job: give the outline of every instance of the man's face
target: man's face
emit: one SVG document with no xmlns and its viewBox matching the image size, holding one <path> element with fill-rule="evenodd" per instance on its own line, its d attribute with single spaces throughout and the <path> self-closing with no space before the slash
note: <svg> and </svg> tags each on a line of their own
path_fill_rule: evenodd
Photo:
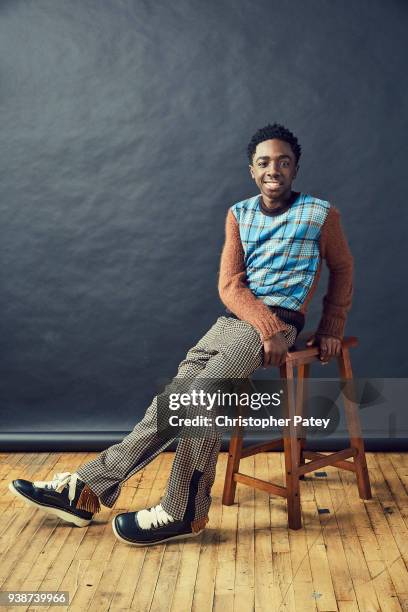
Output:
<svg viewBox="0 0 408 612">
<path fill-rule="evenodd" d="M 272 139 L 261 142 L 257 146 L 252 161 L 252 165 L 249 166 L 251 175 L 265 199 L 270 201 L 284 199 L 290 196 L 292 183 L 296 176 L 298 167 L 297 166 L 295 156 L 290 145 L 286 142 L 278 139 Z"/>
</svg>

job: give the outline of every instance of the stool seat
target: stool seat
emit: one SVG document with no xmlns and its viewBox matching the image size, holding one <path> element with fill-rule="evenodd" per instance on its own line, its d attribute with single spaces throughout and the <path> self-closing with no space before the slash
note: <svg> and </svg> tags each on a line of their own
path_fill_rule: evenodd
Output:
<svg viewBox="0 0 408 612">
<path fill-rule="evenodd" d="M 302 527 L 301 518 L 300 483 L 305 474 L 327 466 L 332 466 L 355 473 L 360 499 L 371 499 L 371 490 L 357 406 L 355 399 L 351 363 L 349 349 L 358 345 L 358 338 L 354 336 L 345 337 L 342 341 L 340 354 L 336 359 L 341 380 L 347 380 L 347 394 L 343 393 L 343 401 L 350 442 L 350 446 L 334 453 L 324 454 L 305 450 L 305 437 L 300 434 L 298 427 L 294 425 L 293 416 L 304 416 L 306 408 L 307 379 L 310 373 L 310 365 L 314 362 L 319 362 L 319 346 L 306 347 L 306 342 L 313 332 L 303 332 L 288 352 L 284 363 L 280 368 L 280 376 L 287 381 L 287 395 L 284 399 L 285 417 L 289 419 L 289 425 L 285 430 L 283 438 L 243 448 L 243 428 L 238 425 L 231 437 L 222 503 L 230 506 L 234 501 L 237 482 L 286 498 L 288 511 L 288 524 L 290 529 L 298 529 Z M 240 460 L 245 457 L 276 449 L 284 446 L 286 487 L 245 475 L 239 471 Z M 293 373 L 297 370 L 296 379 Z"/>
</svg>

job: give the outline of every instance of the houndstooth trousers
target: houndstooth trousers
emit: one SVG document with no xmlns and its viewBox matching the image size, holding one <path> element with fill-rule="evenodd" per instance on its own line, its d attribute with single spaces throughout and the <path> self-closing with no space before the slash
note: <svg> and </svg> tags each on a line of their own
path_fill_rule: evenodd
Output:
<svg viewBox="0 0 408 612">
<path fill-rule="evenodd" d="M 213 379 L 237 379 L 246 378 L 262 365 L 263 353 L 263 343 L 257 330 L 247 322 L 230 317 L 220 316 L 215 323 L 196 345 L 191 348 L 179 365 L 177 375 L 165 388 L 166 398 L 177 387 L 180 379 L 194 380 L 198 383 Z M 167 435 L 159 434 L 157 424 L 158 407 L 163 396 L 157 394 L 147 409 L 143 418 L 122 441 L 107 448 L 94 459 L 77 469 L 78 475 L 94 492 L 105 506 L 112 507 L 120 494 L 121 484 L 149 463 L 175 439 L 174 432 L 169 431 Z M 202 436 L 180 437 L 165 493 L 160 502 L 165 511 L 178 520 L 187 519 L 196 520 L 206 517 L 211 503 L 211 490 L 215 477 L 217 460 L 223 435 L 210 427 Z M 296 328 L 290 325 L 284 335 L 289 348 L 295 343 L 297 333 Z"/>
</svg>

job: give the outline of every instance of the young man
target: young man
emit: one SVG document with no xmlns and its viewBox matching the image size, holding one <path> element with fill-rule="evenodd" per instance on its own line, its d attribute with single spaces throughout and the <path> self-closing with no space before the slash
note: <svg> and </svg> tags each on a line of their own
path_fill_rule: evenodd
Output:
<svg viewBox="0 0 408 612">
<path fill-rule="evenodd" d="M 339 212 L 328 202 L 291 189 L 298 170 L 301 149 L 295 136 L 281 125 L 273 124 L 257 131 L 248 146 L 249 168 L 260 194 L 231 206 L 226 217 L 226 236 L 221 258 L 218 293 L 227 310 L 189 352 L 179 366 L 177 375 L 166 389 L 168 394 L 183 379 L 190 379 L 199 384 L 212 379 L 246 378 L 260 366 L 280 366 L 304 324 L 305 312 L 318 283 L 322 259 L 326 260 L 330 273 L 328 289 L 323 302 L 323 311 L 317 331 L 308 342 L 318 344 L 322 363 L 339 354 L 347 313 L 351 306 L 353 261 L 341 227 Z M 163 395 L 154 397 L 143 418 L 123 441 L 108 448 L 90 462 L 79 467 L 75 473 L 60 473 L 50 482 L 14 480 L 9 489 L 26 502 L 80 526 L 88 525 L 99 508 L 99 501 L 111 508 L 119 496 L 121 484 L 146 465 L 172 442 L 175 434 L 158 432 L 157 418 Z M 165 495 L 154 508 L 119 514 L 113 521 L 114 534 L 122 541 L 143 546 L 196 535 L 202 531 L 207 523 L 221 435 L 210 428 L 200 437 L 180 437 Z"/>
</svg>

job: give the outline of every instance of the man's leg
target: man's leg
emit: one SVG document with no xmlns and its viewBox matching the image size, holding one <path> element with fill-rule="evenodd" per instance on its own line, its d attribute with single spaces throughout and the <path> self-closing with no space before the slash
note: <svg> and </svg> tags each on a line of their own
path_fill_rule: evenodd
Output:
<svg viewBox="0 0 408 612">
<path fill-rule="evenodd" d="M 167 488 L 161 504 L 165 511 L 175 518 L 182 519 L 187 514 L 195 521 L 203 519 L 207 516 L 211 501 L 210 491 L 215 479 L 217 459 L 223 436 L 211 428 L 203 428 L 203 438 L 182 436 L 178 444 Z M 196 377 L 196 387 L 202 382 L 201 388 L 210 389 L 210 379 L 229 379 L 246 378 L 262 365 L 263 351 L 263 344 L 256 330 L 248 323 L 232 318 L 223 318 L 222 331 L 217 337 L 213 346 L 217 352 L 206 364 Z M 296 329 L 291 326 L 285 335 L 289 347 L 294 344 L 296 337 Z M 211 391 L 215 392 L 219 386 L 218 382 Z"/>
</svg>

